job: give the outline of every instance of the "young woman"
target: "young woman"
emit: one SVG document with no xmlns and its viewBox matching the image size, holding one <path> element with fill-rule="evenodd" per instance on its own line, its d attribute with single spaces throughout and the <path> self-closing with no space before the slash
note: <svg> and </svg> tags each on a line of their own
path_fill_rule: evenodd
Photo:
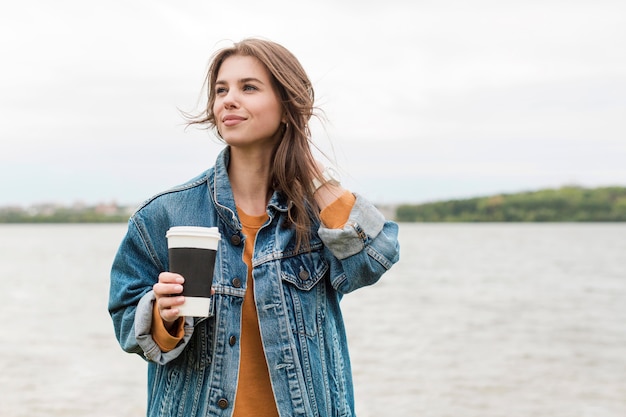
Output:
<svg viewBox="0 0 626 417">
<path fill-rule="evenodd" d="M 309 79 L 296 58 L 282 46 L 265 40 L 246 39 L 215 54 L 207 74 L 208 102 L 205 112 L 189 122 L 213 127 L 226 145 L 212 168 L 192 180 L 149 199 L 133 215 L 112 266 L 109 309 L 121 348 L 148 359 L 148 416 L 303 416 L 354 416 L 354 405 L 351 370 L 343 321 L 339 305 L 342 295 L 375 282 L 400 258 L 396 224 L 386 220 L 373 205 L 360 196 L 349 192 L 312 156 L 308 123 L 313 113 L 314 92 Z M 208 318 L 178 317 L 184 276 L 168 272 L 166 232 L 172 226 L 217 226 L 222 236 L 216 259 L 212 303 Z"/>
</svg>

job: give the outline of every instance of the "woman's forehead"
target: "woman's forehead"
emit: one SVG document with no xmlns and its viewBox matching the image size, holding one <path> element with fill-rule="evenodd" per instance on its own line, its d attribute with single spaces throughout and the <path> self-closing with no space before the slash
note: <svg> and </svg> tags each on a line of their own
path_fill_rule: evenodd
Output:
<svg viewBox="0 0 626 417">
<path fill-rule="evenodd" d="M 232 55 L 225 59 L 220 66 L 216 78 L 218 82 L 232 82 L 244 79 L 255 78 L 265 82 L 270 80 L 269 72 L 265 66 L 257 58 L 252 56 Z"/>
</svg>

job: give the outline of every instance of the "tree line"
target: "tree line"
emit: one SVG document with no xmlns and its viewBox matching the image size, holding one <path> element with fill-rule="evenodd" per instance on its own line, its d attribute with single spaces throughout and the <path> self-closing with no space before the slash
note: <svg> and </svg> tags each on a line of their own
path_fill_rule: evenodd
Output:
<svg viewBox="0 0 626 417">
<path fill-rule="evenodd" d="M 398 206 L 396 210 L 396 220 L 400 222 L 619 222 L 626 221 L 626 187 L 611 187 L 589 188 L 574 186 L 568 186 L 557 189 L 548 189 L 510 194 L 501 194 L 489 196 L 419 204 L 406 204 Z"/>
<path fill-rule="evenodd" d="M 7 209 L 0 208 L 0 223 L 123 223 L 127 222 L 129 218 L 129 214 L 122 212 L 104 214 L 92 207 L 80 209 L 60 207 L 53 210 L 48 210 L 44 212 L 39 212 L 33 213 L 25 210 Z"/>
<path fill-rule="evenodd" d="M 502 194 L 464 199 L 459 199 L 419 204 L 405 204 L 397 206 L 395 212 L 391 211 L 386 215 L 400 222 L 621 222 L 626 221 L 626 187 L 611 187 L 589 188 L 569 186 L 556 189 L 548 189 L 510 194 Z M 32 212 L 27 210 L 6 208 L 0 208 L 0 223 L 126 223 L 130 215 L 129 210 L 121 207 L 113 211 L 103 212 L 96 207 L 85 207 L 80 209 L 63 207 Z"/>
</svg>

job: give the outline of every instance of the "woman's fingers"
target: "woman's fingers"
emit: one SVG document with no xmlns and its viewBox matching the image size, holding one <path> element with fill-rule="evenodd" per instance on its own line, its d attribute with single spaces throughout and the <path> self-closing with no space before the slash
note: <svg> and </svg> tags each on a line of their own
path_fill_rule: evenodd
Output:
<svg viewBox="0 0 626 417">
<path fill-rule="evenodd" d="M 167 297 L 178 294 L 181 294 L 183 290 L 183 286 L 180 284 L 158 283 L 153 286 L 153 289 L 157 298 L 166 296 Z"/>
<path fill-rule="evenodd" d="M 159 278 L 158 283 L 154 284 L 153 289 L 157 298 L 164 296 L 169 296 L 182 293 L 183 289 L 182 284 L 184 283 L 184 279 L 181 275 L 173 273 L 168 272 L 164 272 L 159 274 Z"/>
<path fill-rule="evenodd" d="M 182 295 L 184 279 L 181 275 L 169 272 L 163 272 L 159 274 L 157 283 L 153 285 L 157 305 L 161 318 L 169 325 L 179 317 L 179 311 L 178 307 L 183 304 L 185 299 Z M 215 295 L 215 290 L 212 286 L 211 291 L 211 295 Z"/>
<path fill-rule="evenodd" d="M 178 317 L 179 311 L 177 307 L 184 303 L 184 297 L 178 294 L 182 294 L 183 288 L 184 278 L 178 274 L 168 272 L 164 272 L 159 275 L 158 282 L 153 287 L 157 305 L 160 315 L 165 322 L 174 322 Z"/>
<path fill-rule="evenodd" d="M 172 297 L 162 297 L 156 300 L 160 314 L 163 320 L 167 322 L 173 322 L 178 318 L 179 314 L 178 306 L 184 303 L 184 296 L 174 296 Z"/>
<path fill-rule="evenodd" d="M 178 284 L 182 284 L 184 283 L 184 279 L 180 274 L 169 272 L 163 272 L 159 274 L 158 281 L 160 283 Z"/>
</svg>

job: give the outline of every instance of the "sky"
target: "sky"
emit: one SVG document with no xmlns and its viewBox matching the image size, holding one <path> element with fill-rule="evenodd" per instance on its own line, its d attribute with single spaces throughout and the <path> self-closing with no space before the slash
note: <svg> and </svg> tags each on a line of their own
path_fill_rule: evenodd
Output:
<svg viewBox="0 0 626 417">
<path fill-rule="evenodd" d="M 223 146 L 210 132 L 185 125 L 180 111 L 195 111 L 202 105 L 204 79 L 210 56 L 218 49 L 246 37 L 260 37 L 281 43 L 298 57 L 314 84 L 317 106 L 323 110 L 323 119 L 312 121 L 313 141 L 339 170 L 343 185 L 379 204 L 417 203 L 575 185 L 588 187 L 626 184 L 626 1 L 587 0 L 464 1 L 396 0 L 237 1 L 85 0 L 26 0 L 0 5 L 0 205 L 99 203 L 137 204 L 156 193 L 183 182 L 211 166 Z"/>
</svg>

